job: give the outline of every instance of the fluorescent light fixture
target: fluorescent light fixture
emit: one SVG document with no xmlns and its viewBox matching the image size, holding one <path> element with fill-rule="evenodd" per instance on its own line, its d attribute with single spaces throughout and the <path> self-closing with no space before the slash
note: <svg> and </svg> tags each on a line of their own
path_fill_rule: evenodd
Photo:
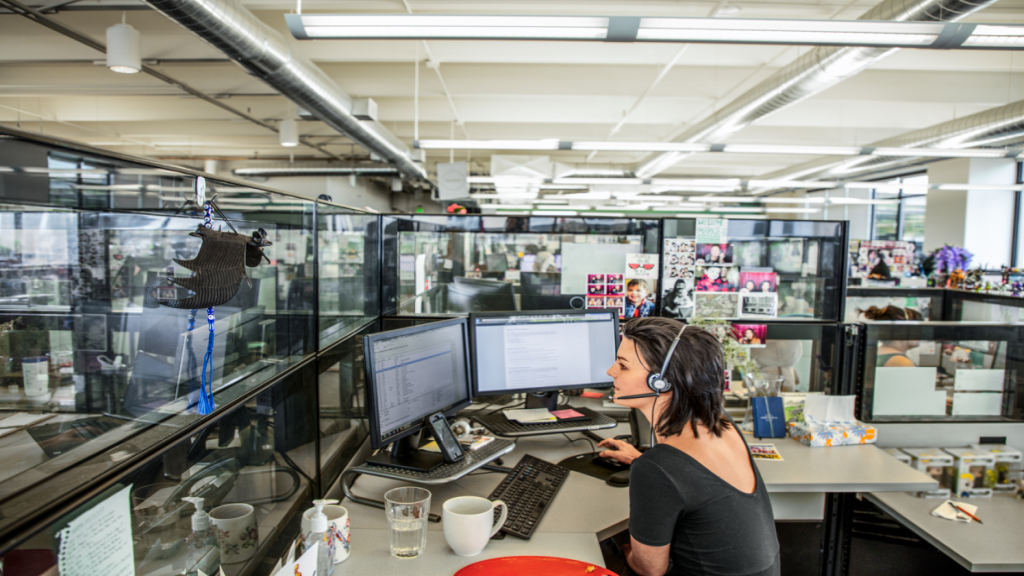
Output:
<svg viewBox="0 0 1024 576">
<path fill-rule="evenodd" d="M 139 42 L 140 38 L 139 32 L 130 25 L 121 22 L 106 29 L 107 51 L 106 65 L 109 70 L 119 73 L 134 74 L 140 72 L 142 67 Z"/>
<path fill-rule="evenodd" d="M 493 204 L 489 205 L 485 205 L 501 210 L 528 210 L 533 208 L 533 204 Z"/>
<path fill-rule="evenodd" d="M 727 213 L 763 213 L 764 209 L 755 207 L 711 207 L 707 209 L 712 212 Z"/>
<path fill-rule="evenodd" d="M 288 14 L 285 19 L 294 36 L 300 39 L 473 39 L 604 40 L 608 34 L 609 18 L 585 16 L 539 16 L 429 15 L 385 14 L 377 15 L 355 14 Z"/>
<path fill-rule="evenodd" d="M 626 217 L 626 214 L 622 212 L 591 212 L 588 211 L 584 212 L 579 212 L 579 216 L 587 216 L 608 217 L 621 218 Z"/>
<path fill-rule="evenodd" d="M 817 208 L 766 208 L 764 211 L 767 213 L 790 213 L 805 214 L 820 213 L 821 209 Z"/>
<path fill-rule="evenodd" d="M 955 184 L 946 183 L 942 184 L 934 184 L 929 187 L 934 190 L 958 190 L 981 191 L 1009 191 L 1024 190 L 1024 185 L 993 185 L 971 184 Z"/>
<path fill-rule="evenodd" d="M 731 187 L 738 187 L 741 183 L 740 179 L 736 178 L 705 179 L 695 178 L 655 178 L 650 181 L 652 186 L 662 185 L 666 186 L 679 185 L 706 186 Z"/>
<path fill-rule="evenodd" d="M 483 193 L 474 193 L 470 194 L 470 199 L 532 199 L 537 197 L 537 193 L 533 192 L 526 192 L 519 191 L 515 192 Z"/>
<path fill-rule="evenodd" d="M 836 186 L 836 182 L 832 181 L 812 181 L 790 180 L 750 180 L 747 187 L 754 188 L 767 186 L 771 187 L 794 188 L 831 188 Z"/>
<path fill-rule="evenodd" d="M 825 197 L 785 198 L 767 197 L 754 197 L 756 201 L 761 203 L 786 204 L 825 204 Z"/>
<path fill-rule="evenodd" d="M 942 149 L 920 148 L 902 148 L 882 147 L 873 149 L 872 155 L 877 156 L 890 156 L 913 157 L 919 156 L 930 157 L 946 157 L 955 158 L 959 157 L 996 158 L 1005 157 L 1008 153 L 1008 149 L 984 149 L 980 148 L 970 149 Z"/>
<path fill-rule="evenodd" d="M 538 186 L 542 190 L 586 190 L 590 187 L 586 185 L 568 184 L 542 184 Z"/>
<path fill-rule="evenodd" d="M 560 195 L 546 195 L 546 198 L 551 198 L 553 197 L 572 201 L 575 200 L 607 200 L 611 199 L 611 192 L 605 191 L 591 191 L 593 192 L 588 192 Z"/>
<path fill-rule="evenodd" d="M 544 199 L 534 199 L 532 204 L 543 204 L 562 205 L 569 204 L 568 200 L 546 198 Z"/>
<path fill-rule="evenodd" d="M 687 211 L 692 212 L 704 212 L 700 207 L 692 206 L 668 206 L 664 207 L 656 207 L 651 210 L 657 212 L 683 212 Z"/>
<path fill-rule="evenodd" d="M 812 155 L 857 155 L 861 153 L 861 147 L 845 146 L 814 146 L 780 145 L 738 144 L 726 144 L 722 152 L 731 153 L 783 154 Z"/>
<path fill-rule="evenodd" d="M 297 123 L 294 119 L 285 119 L 280 122 L 279 129 L 279 137 L 281 146 L 288 147 L 294 147 L 299 145 L 299 139 Z"/>
<path fill-rule="evenodd" d="M 883 22 L 866 20 L 842 21 L 717 18 L 613 17 L 594 16 L 363 14 L 287 14 L 286 23 L 297 39 L 381 39 L 556 40 L 642 42 L 681 42 L 890 47 L 944 49 L 1021 49 L 1024 45 L 1021 26 L 980 24 L 967 35 L 956 22 Z"/>
<path fill-rule="evenodd" d="M 597 185 L 639 185 L 643 183 L 642 178 L 618 178 L 614 177 L 596 178 L 579 178 L 573 177 L 571 178 L 557 178 L 552 180 L 553 184 L 574 184 Z"/>
<path fill-rule="evenodd" d="M 556 176 L 560 179 L 572 176 L 616 176 L 621 177 L 625 173 L 623 169 L 607 168 L 592 168 L 583 166 L 574 167 Z"/>
<path fill-rule="evenodd" d="M 689 143 L 661 142 L 574 142 L 571 145 L 572 150 L 585 151 L 617 151 L 628 152 L 632 151 L 651 152 L 707 152 L 711 150 L 711 144 Z"/>
<path fill-rule="evenodd" d="M 685 158 L 693 154 L 692 152 L 678 152 L 674 151 L 664 153 L 647 162 L 639 167 L 634 173 L 641 178 L 648 178 L 664 171 L 672 167 Z"/>
<path fill-rule="evenodd" d="M 842 205 L 890 205 L 899 204 L 900 200 L 896 199 L 887 200 L 885 199 L 865 199 L 838 197 L 829 197 L 829 204 Z"/>
<path fill-rule="evenodd" d="M 579 211 L 569 210 L 550 210 L 536 209 L 531 210 L 533 215 L 546 216 L 577 216 Z"/>
<path fill-rule="evenodd" d="M 470 150 L 559 150 L 559 143 L 558 139 L 545 139 L 543 140 L 419 140 L 413 143 L 415 147 L 421 149 Z"/>
</svg>

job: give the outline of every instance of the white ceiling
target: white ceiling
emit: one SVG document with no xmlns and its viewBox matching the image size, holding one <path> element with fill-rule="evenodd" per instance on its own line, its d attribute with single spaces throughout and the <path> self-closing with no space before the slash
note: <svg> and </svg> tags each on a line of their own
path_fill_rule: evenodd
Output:
<svg viewBox="0 0 1024 576">
<path fill-rule="evenodd" d="M 17 15 L 0 15 L 0 122 L 92 143 L 115 150 L 194 164 L 188 158 L 227 157 L 324 156 L 309 148 L 280 148 L 276 135 L 146 75 L 119 75 L 92 63 L 105 56 Z M 455 129 L 455 138 L 602 140 L 683 45 L 546 42 L 433 42 L 428 45 L 465 127 Z M 1024 52 L 904 50 L 849 80 L 760 121 L 730 138 L 730 142 L 838 145 L 862 145 L 1024 98 Z M 632 141 L 669 140 L 809 49 L 760 46 L 690 45 L 666 77 L 636 109 L 614 139 Z M 159 60 L 158 69 L 261 119 L 278 120 L 287 115 L 286 99 L 167 18 L 137 3 L 125 2 L 128 22 L 141 31 L 143 58 Z M 371 97 L 378 102 L 380 121 L 409 144 L 414 136 L 414 64 L 417 41 L 294 41 L 297 46 L 353 97 Z M 481 2 L 465 0 L 407 0 L 413 11 L 421 13 L 565 14 L 706 16 L 717 3 L 644 0 L 530 0 Z M 755 177 L 812 159 L 808 156 L 696 154 L 661 175 Z M 738 17 L 855 19 L 878 3 L 874 0 L 803 1 L 729 0 Z M 420 138 L 449 138 L 454 114 L 434 71 L 422 65 L 419 106 Z M 121 10 L 83 10 L 110 5 L 119 0 L 84 0 L 53 18 L 102 41 L 105 28 L 121 20 Z M 405 12 L 399 0 L 305 0 L 303 12 Z M 1003 0 L 968 20 L 977 22 L 1024 23 L 1024 0 Z M 293 1 L 247 0 L 243 3 L 287 37 L 283 14 L 294 9 Z M 350 153 L 349 141 L 319 122 L 300 122 L 300 130 L 342 156 Z M 594 166 L 632 166 L 643 154 L 599 153 L 591 160 Z M 458 152 L 455 159 L 472 159 L 474 172 L 487 173 L 490 151 Z M 585 162 L 587 152 L 554 152 L 559 162 Z M 428 163 L 449 160 L 448 151 L 428 151 Z M 39 7 L 48 2 L 21 0 Z"/>
</svg>

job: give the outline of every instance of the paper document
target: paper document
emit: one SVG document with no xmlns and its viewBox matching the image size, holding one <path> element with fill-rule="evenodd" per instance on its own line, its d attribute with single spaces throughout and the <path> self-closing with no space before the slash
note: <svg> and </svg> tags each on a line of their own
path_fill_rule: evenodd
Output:
<svg viewBox="0 0 1024 576">
<path fill-rule="evenodd" d="M 55 416 L 55 414 L 30 414 L 21 412 L 14 414 L 4 419 L 0 420 L 0 428 L 15 428 L 28 426 Z"/>
<path fill-rule="evenodd" d="M 1003 397 L 1003 393 L 987 392 L 970 392 L 966 393 L 954 392 L 953 399 L 952 415 L 957 416 L 961 415 L 982 416 L 998 416 L 1002 414 Z"/>
<path fill-rule="evenodd" d="M 931 515 L 949 520 L 968 523 L 972 521 L 970 517 L 963 513 L 953 507 L 954 504 L 971 514 L 976 514 L 978 506 L 961 502 L 954 502 L 946 500 L 931 512 Z"/>
<path fill-rule="evenodd" d="M 1002 369 L 956 369 L 954 377 L 954 389 L 957 391 L 983 391 L 1002 392 L 1003 388 L 1005 371 Z M 0 421 L 0 426 L 2 426 L 2 421 Z"/>
<path fill-rule="evenodd" d="M 946 392 L 936 389 L 936 368 L 912 367 L 877 367 L 875 373 L 874 393 L 872 410 L 873 416 L 921 416 L 944 415 L 946 410 Z"/>
<path fill-rule="evenodd" d="M 505 410 L 503 413 L 507 419 L 523 423 L 533 423 L 555 421 L 558 420 L 550 411 L 544 408 L 538 409 Z"/>
<path fill-rule="evenodd" d="M 58 535 L 60 539 L 58 560 L 60 576 L 135 576 L 135 567 L 130 509 L 130 485 L 96 505 L 70 522 Z"/>
<path fill-rule="evenodd" d="M 749 444 L 749 451 L 752 459 L 761 459 L 768 460 L 783 461 L 784 459 L 773 444 Z"/>
</svg>

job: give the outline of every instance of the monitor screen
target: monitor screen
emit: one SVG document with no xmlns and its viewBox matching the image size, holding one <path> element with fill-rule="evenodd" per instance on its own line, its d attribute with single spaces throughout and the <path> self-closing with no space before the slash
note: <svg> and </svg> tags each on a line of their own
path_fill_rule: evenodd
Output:
<svg viewBox="0 0 1024 576">
<path fill-rule="evenodd" d="M 468 362 L 468 338 L 465 318 L 434 323 L 385 332 L 365 337 L 367 379 L 370 395 L 371 446 L 378 449 L 392 441 L 421 430 L 425 417 L 443 411 L 449 416 L 470 403 L 470 394 Z"/>
<path fill-rule="evenodd" d="M 488 313 L 471 315 L 470 322 L 473 332 L 474 376 L 473 387 L 475 396 L 499 395 L 522 392 L 536 392 L 610 386 L 613 379 L 605 373 L 614 363 L 619 339 L 618 312 L 610 310 L 572 310 L 529 313 Z"/>
</svg>

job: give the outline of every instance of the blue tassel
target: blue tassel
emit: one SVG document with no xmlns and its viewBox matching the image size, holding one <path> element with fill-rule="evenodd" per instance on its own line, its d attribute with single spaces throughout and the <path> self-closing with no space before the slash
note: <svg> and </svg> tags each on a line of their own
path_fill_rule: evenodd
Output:
<svg viewBox="0 0 1024 576">
<path fill-rule="evenodd" d="M 199 415 L 204 415 L 212 413 L 215 409 L 212 386 L 213 374 L 213 351 L 215 338 L 214 323 L 215 319 L 214 310 L 212 307 L 207 309 L 209 329 L 209 334 L 207 350 L 204 359 L 201 375 L 201 384 L 198 411 Z"/>
</svg>

